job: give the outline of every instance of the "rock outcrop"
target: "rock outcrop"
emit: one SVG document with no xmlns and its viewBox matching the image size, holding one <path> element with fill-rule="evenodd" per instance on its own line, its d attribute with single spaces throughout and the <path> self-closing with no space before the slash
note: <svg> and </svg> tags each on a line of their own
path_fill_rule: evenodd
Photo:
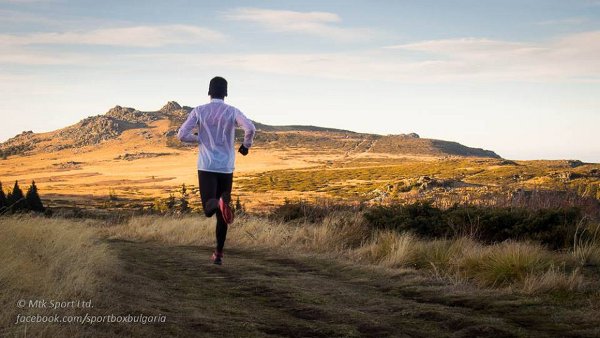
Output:
<svg viewBox="0 0 600 338">
<path fill-rule="evenodd" d="M 133 108 L 122 107 L 118 105 L 108 111 L 105 115 L 107 117 L 113 117 L 114 119 L 132 123 L 147 123 L 158 120 L 161 118 L 159 115 L 153 112 L 142 112 L 137 110 Z"/>
<path fill-rule="evenodd" d="M 159 111 L 166 114 L 170 114 L 174 112 L 182 109 L 182 108 L 177 102 L 173 101 L 170 101 L 166 103 Z"/>
<path fill-rule="evenodd" d="M 35 147 L 36 141 L 38 137 L 33 131 L 23 131 L 23 132 L 9 139 L 5 142 L 0 144 L 0 155 L 4 158 L 14 155 L 23 155 L 27 152 L 33 150 Z"/>
</svg>

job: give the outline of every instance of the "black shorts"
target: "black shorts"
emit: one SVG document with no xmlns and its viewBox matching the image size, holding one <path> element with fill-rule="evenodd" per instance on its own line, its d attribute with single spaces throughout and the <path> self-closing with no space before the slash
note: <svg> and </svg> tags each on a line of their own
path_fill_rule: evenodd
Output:
<svg viewBox="0 0 600 338">
<path fill-rule="evenodd" d="M 231 199 L 231 195 L 233 178 L 233 173 L 221 173 L 198 170 L 199 188 L 202 204 L 206 215 L 211 216 L 216 212 L 218 199 L 222 197 L 226 203 L 230 203 Z"/>
</svg>

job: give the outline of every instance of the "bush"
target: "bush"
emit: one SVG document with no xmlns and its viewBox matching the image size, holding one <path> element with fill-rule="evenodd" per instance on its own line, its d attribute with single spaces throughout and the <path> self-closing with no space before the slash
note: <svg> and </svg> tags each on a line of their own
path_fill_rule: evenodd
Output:
<svg viewBox="0 0 600 338">
<path fill-rule="evenodd" d="M 368 209 L 364 214 L 365 219 L 375 229 L 391 229 L 402 232 L 409 231 L 423 237 L 434 238 L 442 238 L 467 236 L 476 238 L 481 241 L 488 243 L 500 242 L 508 239 L 537 241 L 554 249 L 571 247 L 578 221 L 583 217 L 580 209 L 573 207 L 550 209 L 529 210 L 521 208 L 465 206 L 455 206 L 445 210 L 434 207 L 430 202 L 419 202 L 409 205 L 400 205 L 378 206 Z"/>
<path fill-rule="evenodd" d="M 445 225 L 441 210 L 432 206 L 431 202 L 417 202 L 417 203 L 406 205 L 401 205 L 397 204 L 388 206 L 377 206 L 369 209 L 364 215 L 367 221 L 376 228 L 385 229 L 392 229 L 400 231 L 411 231 L 423 236 L 439 237 L 443 237 L 450 234 L 445 233 L 449 229 Z"/>
<path fill-rule="evenodd" d="M 323 221 L 328 215 L 341 211 L 358 211 L 363 208 L 360 206 L 345 205 L 336 203 L 325 199 L 321 200 L 314 204 L 304 201 L 290 201 L 286 199 L 283 205 L 279 206 L 272 211 L 269 216 L 270 219 L 279 221 L 288 222 L 293 221 L 315 223 Z"/>
<path fill-rule="evenodd" d="M 325 216 L 330 212 L 325 208 L 303 202 L 296 202 L 292 203 L 286 200 L 284 204 L 276 208 L 270 215 L 272 219 L 279 220 L 285 222 L 294 221 L 299 219 L 314 223 L 323 220 Z"/>
</svg>

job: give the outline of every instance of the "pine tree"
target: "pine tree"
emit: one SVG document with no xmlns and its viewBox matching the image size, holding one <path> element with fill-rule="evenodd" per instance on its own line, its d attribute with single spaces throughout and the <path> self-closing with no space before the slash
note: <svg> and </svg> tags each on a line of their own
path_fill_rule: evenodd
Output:
<svg viewBox="0 0 600 338">
<path fill-rule="evenodd" d="M 234 207 L 235 212 L 240 214 L 244 213 L 244 207 L 241 202 L 239 196 L 237 196 L 236 201 Z"/>
<path fill-rule="evenodd" d="M 181 188 L 180 195 L 181 193 L 180 202 L 180 212 L 182 213 L 186 213 L 190 211 L 189 203 L 188 198 L 189 200 L 189 196 L 184 182 Z"/>
<path fill-rule="evenodd" d="M 176 203 L 176 201 L 175 197 L 171 192 L 166 202 L 167 209 L 168 211 L 172 211 L 175 207 Z"/>
<path fill-rule="evenodd" d="M 26 199 L 29 210 L 40 212 L 44 212 L 45 208 L 38 193 L 37 186 L 36 186 L 34 181 L 33 180 L 31 185 L 27 191 L 26 195 Z"/>
<path fill-rule="evenodd" d="M 2 187 L 2 183 L 0 181 L 0 212 L 1 212 L 8 206 L 7 203 L 7 198 L 4 192 Z"/>
<path fill-rule="evenodd" d="M 16 211 L 25 210 L 27 206 L 25 197 L 23 193 L 18 184 L 18 181 L 15 181 L 15 183 L 9 198 L 8 201 L 9 206 L 11 210 L 11 211 L 15 212 Z"/>
</svg>

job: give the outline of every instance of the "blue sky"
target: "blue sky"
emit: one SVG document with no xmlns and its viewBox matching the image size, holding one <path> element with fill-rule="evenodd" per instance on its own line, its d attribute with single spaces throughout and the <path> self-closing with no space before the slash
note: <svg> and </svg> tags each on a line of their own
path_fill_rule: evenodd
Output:
<svg viewBox="0 0 600 338">
<path fill-rule="evenodd" d="M 456 141 L 471 146 L 494 150 L 504 157 L 515 159 L 547 159 L 574 158 L 600 163 L 600 0 L 560 1 L 214 1 L 112 1 L 0 0 L 0 113 L 2 118 L 1 141 L 27 129 L 39 132 L 60 128 L 118 105 L 134 107 L 141 110 L 156 110 L 169 100 L 192 106 L 206 102 L 207 82 L 215 75 L 225 76 L 230 84 L 228 101 L 257 121 L 270 124 L 309 124 L 383 134 L 417 133 L 424 137 Z"/>
</svg>

